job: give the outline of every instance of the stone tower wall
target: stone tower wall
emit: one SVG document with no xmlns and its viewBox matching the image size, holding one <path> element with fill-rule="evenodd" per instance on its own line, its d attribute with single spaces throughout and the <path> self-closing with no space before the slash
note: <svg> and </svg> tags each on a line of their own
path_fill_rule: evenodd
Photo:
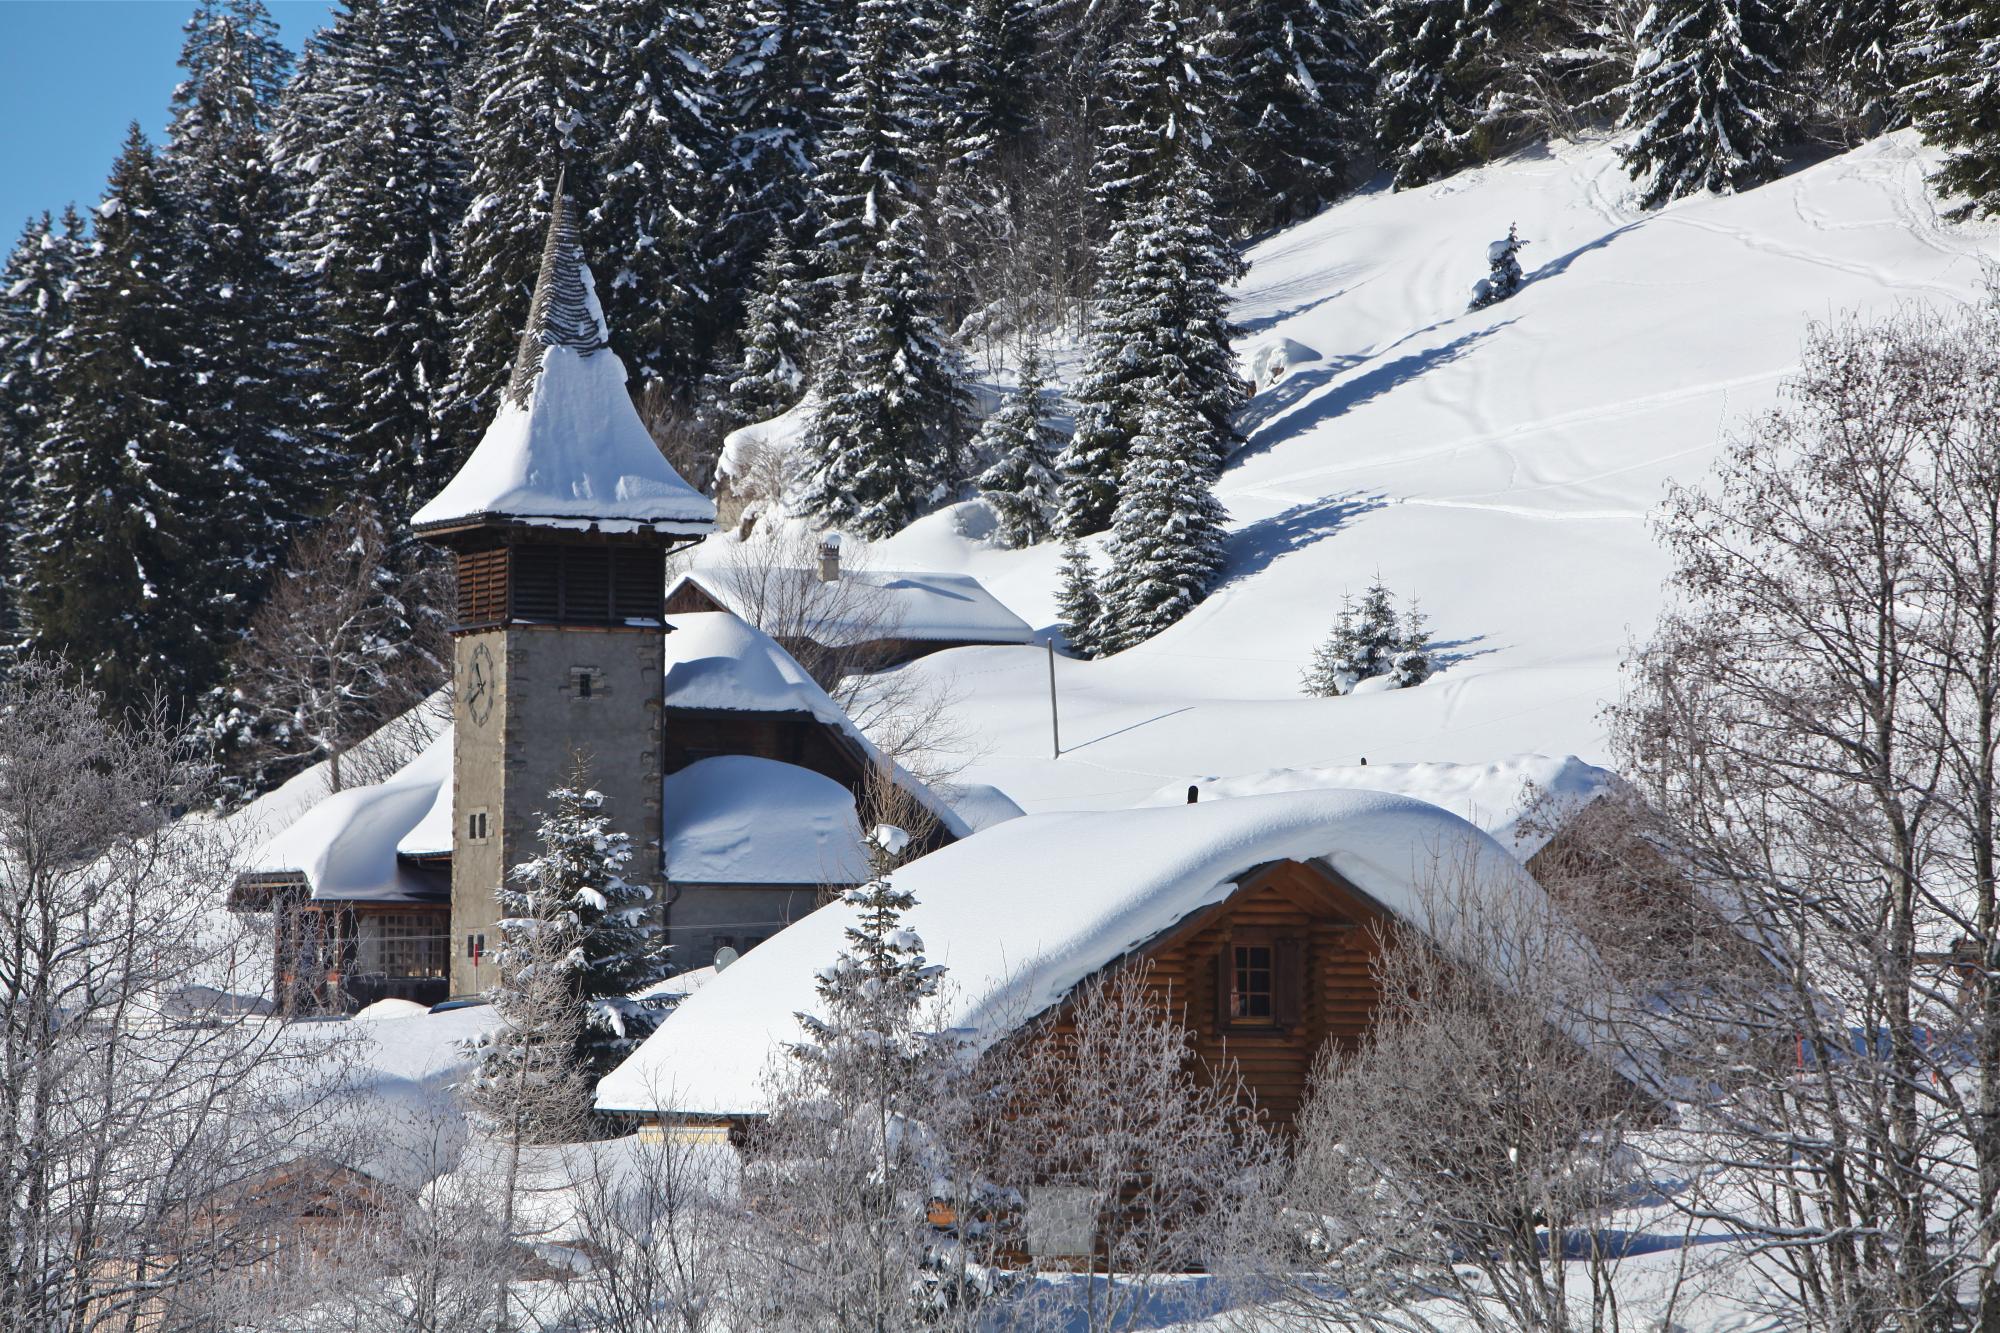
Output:
<svg viewBox="0 0 2000 1333">
<path fill-rule="evenodd" d="M 634 853 L 625 877 L 660 888 L 663 631 L 515 625 L 459 635 L 454 644 L 454 851 L 452 867 L 453 995 L 477 995 L 497 982 L 498 909 L 494 894 L 507 868 L 536 853 L 536 827 L 550 790 L 567 781 L 576 752 L 584 755 L 590 785 L 604 794 L 612 826 L 631 837 Z M 474 719 L 471 680 L 476 655 L 494 693 L 483 723 Z M 467 939 L 484 934 L 486 952 L 475 964 Z M 475 816 L 485 815 L 486 837 L 476 837 Z"/>
</svg>

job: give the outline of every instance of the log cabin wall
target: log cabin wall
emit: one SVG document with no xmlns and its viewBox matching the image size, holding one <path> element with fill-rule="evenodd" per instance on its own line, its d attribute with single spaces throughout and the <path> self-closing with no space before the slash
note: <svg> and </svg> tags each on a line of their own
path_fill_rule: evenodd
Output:
<svg viewBox="0 0 2000 1333">
<path fill-rule="evenodd" d="M 1193 1034 L 1195 1051 L 1206 1065 L 1233 1059 L 1272 1127 L 1288 1133 L 1302 1105 L 1314 1059 L 1329 1040 L 1351 1049 L 1365 1035 L 1379 1000 L 1373 968 L 1385 915 L 1377 905 L 1317 865 L 1287 861 L 1261 868 L 1224 902 L 1201 913 L 1137 951 L 1151 966 L 1148 989 L 1162 1009 L 1172 1012 Z M 1230 973 L 1237 944 L 1270 950 L 1272 1014 L 1244 1020 L 1230 1014 Z M 1058 1038 L 1071 1030 L 1065 1007 L 1051 1029 Z"/>
</svg>

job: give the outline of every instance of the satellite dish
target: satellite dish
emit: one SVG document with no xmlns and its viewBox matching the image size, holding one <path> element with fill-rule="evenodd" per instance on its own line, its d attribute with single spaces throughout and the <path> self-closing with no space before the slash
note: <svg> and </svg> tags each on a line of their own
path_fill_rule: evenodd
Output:
<svg viewBox="0 0 2000 1333">
<path fill-rule="evenodd" d="M 733 947 L 725 946 L 716 951 L 713 962 L 714 970 L 719 973 L 737 961 L 739 954 Z"/>
</svg>

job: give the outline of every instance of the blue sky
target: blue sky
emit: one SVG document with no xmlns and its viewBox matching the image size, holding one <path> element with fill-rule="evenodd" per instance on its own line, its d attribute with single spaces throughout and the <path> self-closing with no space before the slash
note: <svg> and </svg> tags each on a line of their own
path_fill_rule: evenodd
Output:
<svg viewBox="0 0 2000 1333">
<path fill-rule="evenodd" d="M 81 208 L 95 203 L 128 123 L 135 118 L 156 142 L 165 128 L 170 95 L 177 82 L 181 26 L 193 8 L 192 0 L 0 0 L 0 249 L 9 248 L 25 218 L 75 199 Z M 327 0 L 265 0 L 294 51 L 332 10 Z"/>
</svg>

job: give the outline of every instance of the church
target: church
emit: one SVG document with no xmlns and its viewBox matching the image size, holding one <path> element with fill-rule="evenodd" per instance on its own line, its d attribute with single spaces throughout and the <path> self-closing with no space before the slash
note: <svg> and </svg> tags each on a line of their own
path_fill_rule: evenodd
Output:
<svg viewBox="0 0 2000 1333">
<path fill-rule="evenodd" d="M 285 1012 L 344 1012 L 388 997 L 426 1004 L 483 993 L 497 980 L 497 888 L 511 868 L 535 854 L 537 820 L 579 761 L 636 853 L 627 877 L 651 882 L 680 968 L 698 968 L 749 950 L 865 875 L 860 823 L 870 804 L 891 794 L 924 852 L 972 831 L 953 803 L 892 763 L 778 642 L 724 608 L 668 612 L 666 557 L 714 531 L 715 507 L 668 464 L 633 408 L 565 199 L 558 189 L 529 318 L 497 415 L 459 472 L 412 520 L 417 536 L 450 552 L 457 574 L 450 718 L 420 755 L 384 783 L 332 793 L 264 840 L 240 862 L 231 906 L 272 915 L 275 996 Z M 983 823 L 1016 811 L 994 792 L 964 803 Z"/>
</svg>

